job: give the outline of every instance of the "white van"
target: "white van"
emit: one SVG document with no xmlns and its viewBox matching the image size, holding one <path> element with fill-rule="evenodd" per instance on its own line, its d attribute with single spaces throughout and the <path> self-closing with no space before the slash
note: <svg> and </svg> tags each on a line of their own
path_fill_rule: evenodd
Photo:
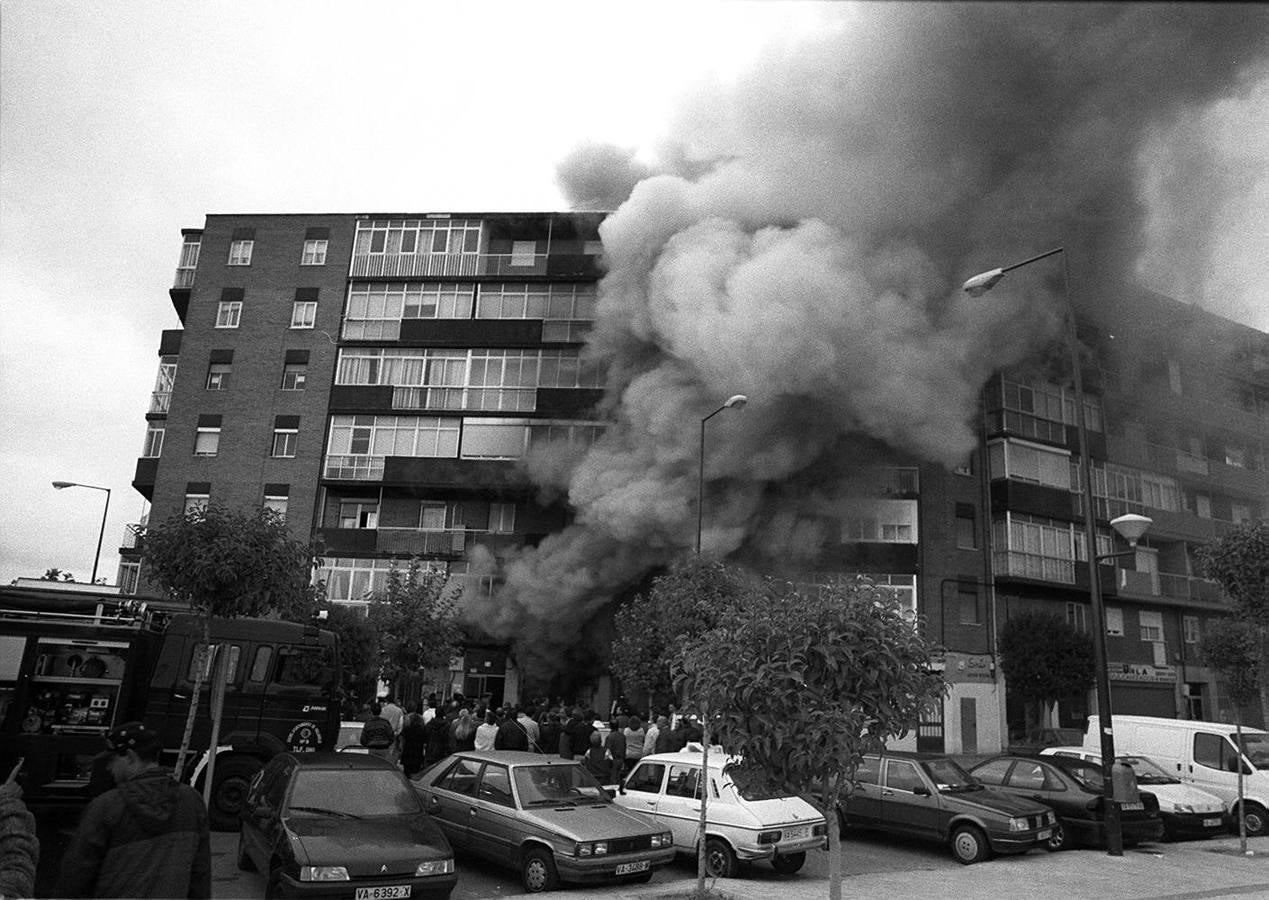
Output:
<svg viewBox="0 0 1269 900">
<path fill-rule="evenodd" d="M 1115 753 L 1134 754 L 1148 757 L 1181 780 L 1221 797 L 1231 815 L 1235 812 L 1238 793 L 1237 760 L 1242 759 L 1246 830 L 1249 835 L 1269 834 L 1269 732 L 1244 726 L 1242 730 L 1242 753 L 1236 746 L 1236 727 L 1231 724 L 1128 715 L 1112 715 Z M 1099 717 L 1093 714 L 1088 720 L 1083 746 L 1100 751 Z"/>
</svg>

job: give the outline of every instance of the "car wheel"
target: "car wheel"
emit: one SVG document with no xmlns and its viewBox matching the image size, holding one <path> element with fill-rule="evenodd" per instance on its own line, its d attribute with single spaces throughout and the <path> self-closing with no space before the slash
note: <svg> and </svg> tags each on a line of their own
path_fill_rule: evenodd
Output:
<svg viewBox="0 0 1269 900">
<path fill-rule="evenodd" d="M 262 767 L 259 761 L 251 757 L 236 756 L 217 762 L 208 816 L 212 829 L 219 831 L 231 831 L 239 826 L 241 812 L 253 778 Z"/>
<path fill-rule="evenodd" d="M 1264 808 L 1254 803 L 1244 803 L 1243 817 L 1246 824 L 1246 832 L 1249 837 L 1256 836 L 1262 836 L 1269 832 L 1269 819 Z M 1237 825 L 1237 819 L 1234 824 Z"/>
<path fill-rule="evenodd" d="M 1049 851 L 1060 851 L 1065 849 L 1069 846 L 1068 837 L 1062 822 L 1059 820 L 1054 823 L 1052 835 L 1047 842 L 1046 846 Z"/>
<path fill-rule="evenodd" d="M 707 875 L 712 878 L 731 878 L 736 874 L 737 862 L 735 855 L 726 842 L 717 838 L 710 838 L 706 840 L 705 857 L 705 866 Z"/>
<path fill-rule="evenodd" d="M 789 854 L 781 854 L 774 857 L 772 861 L 772 865 L 776 872 L 782 875 L 791 875 L 797 872 L 804 866 L 806 859 L 806 852 L 798 852 Z"/>
<path fill-rule="evenodd" d="M 240 828 L 237 855 L 237 867 L 240 871 L 249 872 L 255 871 L 256 867 L 246 850 L 246 844 L 245 837 Z"/>
<path fill-rule="evenodd" d="M 953 854 L 957 861 L 964 865 L 969 865 L 987 859 L 990 853 L 990 846 L 982 830 L 971 824 L 961 824 L 954 829 L 951 836 L 950 843 Z"/>
<path fill-rule="evenodd" d="M 524 855 L 521 871 L 523 887 L 527 893 L 535 893 L 555 890 L 559 883 L 558 873 L 551 853 L 543 848 L 533 848 Z"/>
</svg>

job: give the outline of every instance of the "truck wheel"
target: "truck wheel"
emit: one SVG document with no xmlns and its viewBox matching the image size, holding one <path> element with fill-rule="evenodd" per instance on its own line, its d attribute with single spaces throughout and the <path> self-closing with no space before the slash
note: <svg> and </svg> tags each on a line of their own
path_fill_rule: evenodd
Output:
<svg viewBox="0 0 1269 900">
<path fill-rule="evenodd" d="M 558 873 L 550 852 L 540 847 L 529 850 L 524 856 L 521 870 L 523 887 L 527 893 L 535 893 L 556 890 L 559 884 Z"/>
<path fill-rule="evenodd" d="M 211 827 L 219 831 L 231 831 L 240 827 L 239 815 L 243 807 L 252 779 L 263 766 L 257 759 L 236 755 L 217 762 L 208 814 Z"/>
<path fill-rule="evenodd" d="M 729 878 L 734 877 L 737 867 L 737 860 L 731 849 L 723 840 L 716 838 L 709 838 L 706 842 L 705 854 L 706 872 L 711 878 Z"/>
<path fill-rule="evenodd" d="M 1244 802 L 1243 815 L 1246 825 L 1246 832 L 1249 837 L 1256 836 L 1262 836 L 1269 832 L 1269 816 L 1264 808 L 1255 803 Z M 1237 827 L 1237 820 L 1235 819 L 1235 827 Z"/>
<path fill-rule="evenodd" d="M 791 875 L 796 873 L 804 866 L 806 859 L 806 852 L 796 852 L 798 853 L 782 854 L 773 857 L 772 864 L 776 872 L 782 875 Z"/>
<path fill-rule="evenodd" d="M 979 862 L 987 858 L 990 852 L 990 847 L 983 832 L 976 826 L 968 824 L 957 825 L 952 833 L 950 843 L 953 854 L 957 861 L 964 865 L 968 865 Z"/>
</svg>

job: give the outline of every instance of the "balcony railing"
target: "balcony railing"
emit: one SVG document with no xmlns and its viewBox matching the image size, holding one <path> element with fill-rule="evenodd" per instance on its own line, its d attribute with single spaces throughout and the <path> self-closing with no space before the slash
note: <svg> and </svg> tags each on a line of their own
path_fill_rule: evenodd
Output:
<svg viewBox="0 0 1269 900">
<path fill-rule="evenodd" d="M 387 254 L 366 253 L 354 255 L 350 272 L 353 277 L 410 278 L 417 277 L 455 277 L 544 275 L 547 271 L 547 254 Z"/>
<path fill-rule="evenodd" d="M 152 397 L 148 412 L 167 414 L 170 406 L 171 395 L 171 391 L 157 391 L 152 393 Z"/>
<path fill-rule="evenodd" d="M 881 496 L 912 494 L 919 493 L 919 469 L 915 467 L 852 467 L 846 470 L 846 477 L 857 487 L 872 490 Z"/>
<path fill-rule="evenodd" d="M 1220 587 L 1216 582 L 1201 578 L 1177 574 L 1159 573 L 1158 577 L 1160 593 L 1165 596 L 1189 600 L 1198 600 L 1212 602 L 1219 602 L 1223 599 Z"/>
<path fill-rule="evenodd" d="M 472 410 L 506 412 L 530 412 L 536 409 L 537 390 L 533 388 L 467 388 L 445 387 L 395 387 L 393 392 L 392 409 L 404 410 L 442 409 L 447 410 Z"/>
<path fill-rule="evenodd" d="M 175 273 L 174 288 L 181 289 L 191 288 L 194 284 L 195 268 L 178 267 Z"/>
<path fill-rule="evenodd" d="M 369 455 L 333 455 L 326 458 L 324 473 L 324 478 L 342 480 L 382 480 L 384 472 L 384 457 Z"/>
<path fill-rule="evenodd" d="M 429 556 L 435 555 L 452 556 L 462 555 L 465 550 L 468 532 L 464 530 L 428 530 L 409 528 L 378 528 L 376 539 L 376 550 L 382 552 L 401 553 Z"/>
<path fill-rule="evenodd" d="M 1005 550 L 995 552 L 992 557 L 996 576 L 1015 576 L 1067 584 L 1075 584 L 1074 565 L 1073 560 L 1066 560 L 1018 551 Z"/>
<path fill-rule="evenodd" d="M 120 547 L 122 549 L 136 549 L 142 547 L 146 525 L 143 521 L 142 523 L 133 523 L 125 525 Z"/>
</svg>

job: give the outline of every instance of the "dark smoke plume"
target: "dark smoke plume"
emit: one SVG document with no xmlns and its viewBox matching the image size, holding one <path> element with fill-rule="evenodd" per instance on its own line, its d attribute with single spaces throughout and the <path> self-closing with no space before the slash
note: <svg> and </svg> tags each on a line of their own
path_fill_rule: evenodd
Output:
<svg viewBox="0 0 1269 900">
<path fill-rule="evenodd" d="M 607 410 L 615 422 L 592 451 L 555 465 L 538 459 L 533 468 L 568 496 L 576 522 L 511 562 L 494 603 L 470 607 L 472 617 L 545 667 L 557 666 L 592 616 L 642 573 L 693 546 L 699 421 L 733 393 L 748 394 L 750 405 L 710 420 L 705 552 L 723 556 L 744 547 L 793 547 L 818 536 L 852 494 L 850 471 L 869 460 L 858 450 L 860 438 L 950 466 L 961 462 L 976 442 L 971 428 L 979 389 L 992 371 L 1030 356 L 1057 332 L 1062 307 L 1050 293 L 1061 263 L 1010 281 L 1010 288 L 975 301 L 958 290 L 964 277 L 1064 244 L 1075 285 L 1127 278 L 1144 245 L 1136 166 L 1145 140 L 1203 105 L 1246 88 L 1245 73 L 1265 59 L 1267 16 L 1259 5 L 828 4 L 825 26 L 813 39 L 772 49 L 731 87 L 712 87 L 683 110 L 670 138 L 685 158 L 640 181 L 629 153 L 581 148 L 559 173 L 573 197 L 588 205 L 624 200 L 602 227 L 607 267 L 589 353 L 609 369 Z M 684 159 L 706 168 L 694 177 L 682 176 Z"/>
</svg>

